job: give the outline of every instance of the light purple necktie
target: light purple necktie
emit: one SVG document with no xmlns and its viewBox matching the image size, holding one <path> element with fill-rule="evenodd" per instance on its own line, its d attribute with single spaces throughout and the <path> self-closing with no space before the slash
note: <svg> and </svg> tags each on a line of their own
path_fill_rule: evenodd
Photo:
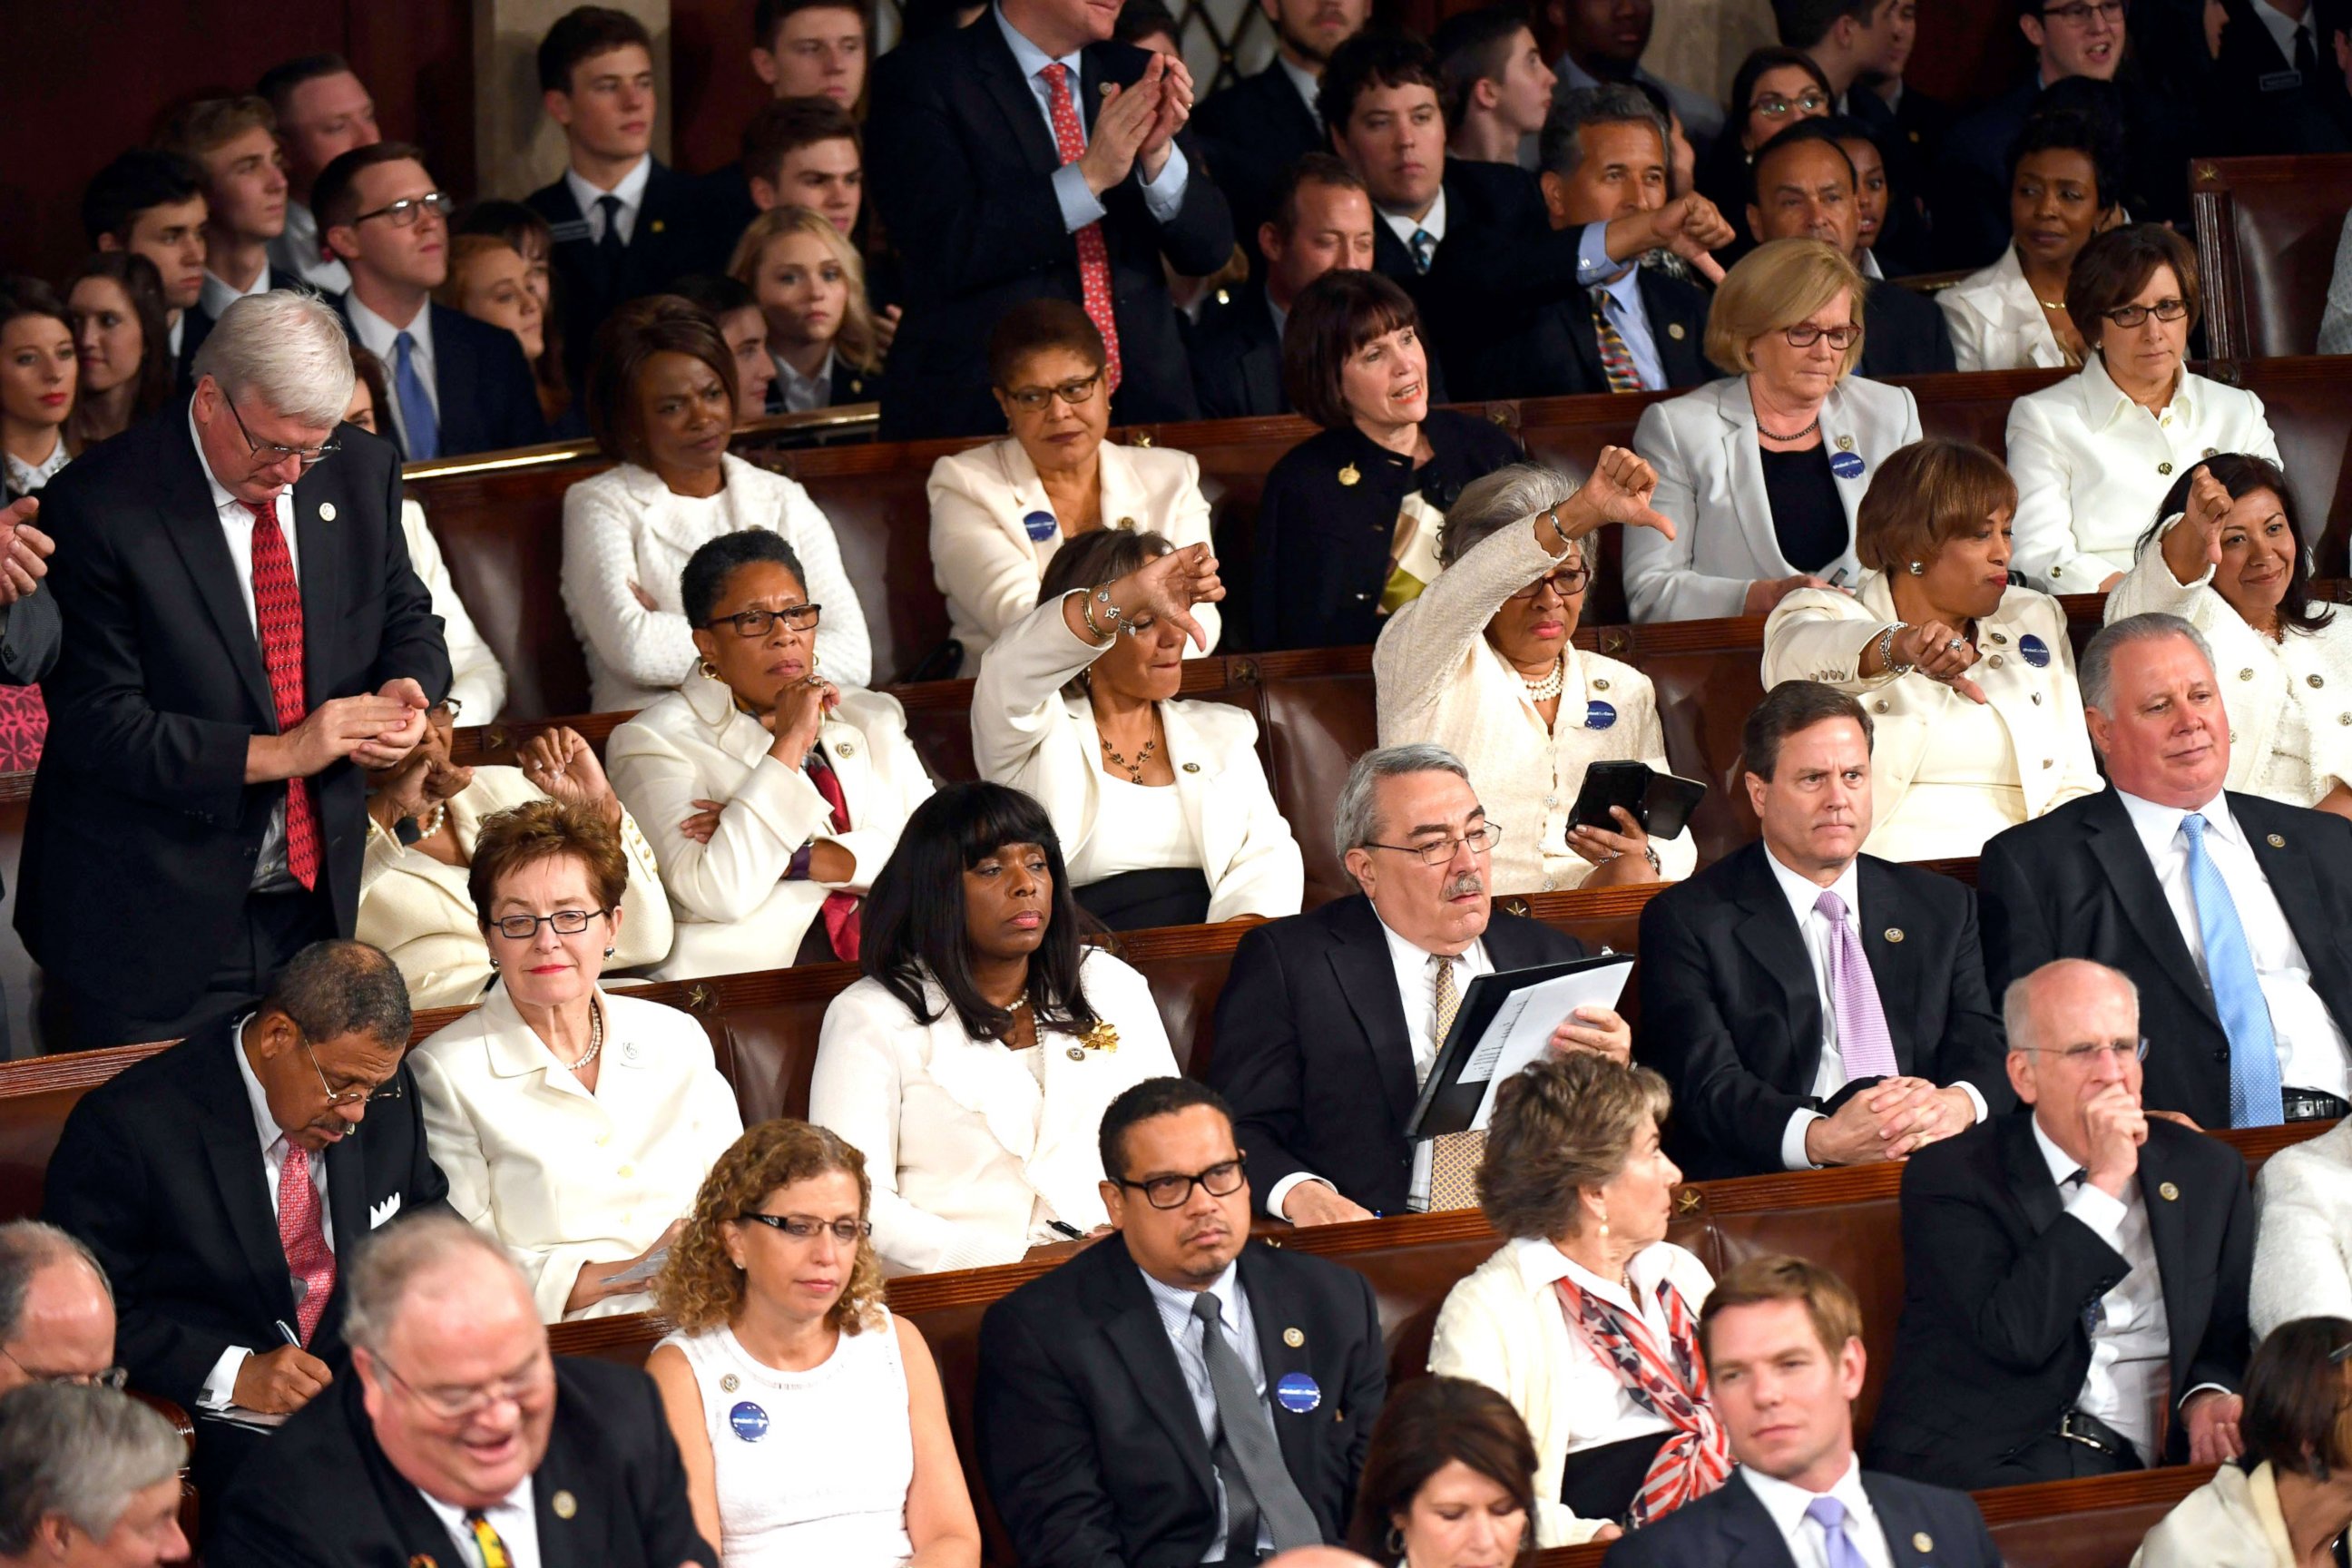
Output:
<svg viewBox="0 0 2352 1568">
<path fill-rule="evenodd" d="M 1867 1560 L 1844 1529 L 1848 1511 L 1839 1499 L 1823 1494 L 1815 1498 L 1808 1506 L 1805 1517 L 1818 1523 L 1823 1530 L 1826 1568 L 1867 1568 Z"/>
<path fill-rule="evenodd" d="M 1831 993 L 1840 1049 L 1848 1080 L 1899 1075 L 1891 1037 L 1873 974 L 1844 902 L 1832 890 L 1821 892 L 1814 908 L 1831 922 L 1833 937 L 1831 956 Z"/>
</svg>

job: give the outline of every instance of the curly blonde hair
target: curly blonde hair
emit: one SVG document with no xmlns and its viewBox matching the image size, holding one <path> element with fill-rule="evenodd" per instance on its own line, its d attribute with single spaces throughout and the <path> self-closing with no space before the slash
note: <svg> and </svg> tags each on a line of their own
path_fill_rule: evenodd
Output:
<svg viewBox="0 0 2352 1568">
<path fill-rule="evenodd" d="M 742 1308 L 747 1277 L 727 1252 L 725 1230 L 782 1187 L 831 1173 L 847 1173 L 857 1181 L 861 1221 L 870 1211 L 871 1185 L 860 1151 L 827 1129 L 793 1119 L 776 1119 L 751 1128 L 717 1161 L 701 1184 L 689 1215 L 653 1289 L 658 1313 L 683 1332 L 698 1332 L 731 1321 Z M 827 1315 L 827 1323 L 847 1336 L 880 1325 L 885 1279 L 870 1238 L 861 1241 L 846 1285 Z"/>
</svg>

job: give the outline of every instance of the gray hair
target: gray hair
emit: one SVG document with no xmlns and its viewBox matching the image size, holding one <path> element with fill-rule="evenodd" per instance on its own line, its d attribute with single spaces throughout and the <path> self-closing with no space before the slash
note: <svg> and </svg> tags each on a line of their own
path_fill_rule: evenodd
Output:
<svg viewBox="0 0 2352 1568">
<path fill-rule="evenodd" d="M 2034 1050 L 2040 1043 L 2032 1039 L 2031 1013 L 2034 994 L 2059 972 L 2083 968 L 2094 969 L 2119 983 L 2129 995 L 2137 1015 L 2140 1003 L 2138 989 L 2129 975 L 2111 967 L 2085 959 L 2063 958 L 2049 962 L 2011 982 L 2003 993 L 2002 1014 L 2008 1049 L 2013 1053 Z"/>
<path fill-rule="evenodd" d="M 315 294 L 295 289 L 279 289 L 238 299 L 226 309 L 196 352 L 192 368 L 196 377 L 211 376 L 232 402 L 250 390 L 273 413 L 306 426 L 331 427 L 340 423 L 352 397 L 355 375 L 348 334 L 338 313 Z"/>
<path fill-rule="evenodd" d="M 1544 464 L 1517 461 L 1486 475 L 1465 486 L 1446 513 L 1439 545 L 1441 567 L 1451 568 L 1486 539 L 1510 527 L 1526 525 L 1538 513 L 1566 502 L 1577 493 L 1579 482 Z M 1591 534 L 1576 542 L 1580 560 L 1589 573 L 1595 567 Z"/>
<path fill-rule="evenodd" d="M 2115 659 L 2118 650 L 2127 646 L 2176 637 L 2189 639 L 2210 668 L 2215 664 L 2210 647 L 2200 631 L 2186 619 L 2167 613 L 2152 612 L 2127 616 L 2105 626 L 2092 637 L 2077 662 L 2077 680 L 2084 706 L 2108 714 Z"/>
<path fill-rule="evenodd" d="M 404 1047 L 412 1031 L 413 1013 L 404 975 L 388 955 L 371 944 L 350 939 L 326 939 L 301 949 L 278 973 L 262 1006 L 289 1017 L 308 1042 L 321 1044 L 357 1033 L 394 1049 Z"/>
<path fill-rule="evenodd" d="M 1371 841 L 1376 832 L 1374 796 L 1379 780 L 1429 772 L 1447 772 L 1469 783 L 1467 768 L 1453 752 L 1434 743 L 1419 742 L 1378 748 L 1365 753 L 1354 763 L 1337 799 L 1334 826 L 1335 845 L 1343 859 L 1348 851 Z"/>
<path fill-rule="evenodd" d="M 1665 117 L 1641 89 L 1622 83 L 1567 90 L 1558 96 L 1540 132 L 1538 168 L 1564 178 L 1571 176 L 1582 162 L 1581 132 L 1588 126 L 1642 123 L 1656 131 L 1664 159 L 1671 156 L 1671 129 Z"/>
<path fill-rule="evenodd" d="M 421 1276 L 460 1259 L 478 1259 L 483 1266 L 506 1273 L 527 1298 L 529 1288 L 506 1251 L 494 1240 L 451 1215 L 425 1215 L 390 1227 L 364 1246 L 344 1279 L 348 1298 L 343 1331 L 346 1343 L 381 1353 L 413 1285 Z"/>
<path fill-rule="evenodd" d="M 0 1225 L 0 1342 L 16 1338 L 32 1281 L 44 1268 L 61 1259 L 77 1258 L 88 1266 L 111 1303 L 113 1300 L 110 1283 L 97 1258 L 80 1240 L 57 1226 L 36 1220 L 17 1220 Z"/>
<path fill-rule="evenodd" d="M 185 1445 L 172 1425 L 155 1410 L 121 1392 L 99 1386 L 51 1383 L 26 1384 L 0 1398 L 0 1554 L 21 1558 L 33 1551 L 43 1520 L 61 1515 L 96 1541 L 110 1536 L 137 1492 L 177 1476 L 185 1460 Z"/>
</svg>

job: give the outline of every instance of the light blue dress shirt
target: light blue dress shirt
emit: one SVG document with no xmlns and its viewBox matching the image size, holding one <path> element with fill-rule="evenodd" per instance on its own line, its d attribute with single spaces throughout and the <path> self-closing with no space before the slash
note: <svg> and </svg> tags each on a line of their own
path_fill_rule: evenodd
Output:
<svg viewBox="0 0 2352 1568">
<path fill-rule="evenodd" d="M 1218 1412 L 1206 1361 L 1202 1325 L 1193 1314 L 1194 1292 L 1162 1283 L 1147 1273 L 1142 1275 L 1164 1328 L 1170 1337 L 1197 1418 L 1213 1449 L 1218 1428 Z M 1266 1376 L 1246 1292 L 1242 1288 L 1236 1261 L 1205 1289 L 1218 1300 L 1223 1329 L 1263 1405 L 1266 1395 Z M 1216 1479 L 1217 1526 L 1202 1562 L 1213 1563 L 1227 1557 L 1228 1514 L 1223 1479 Z M 1262 1517 L 1255 1551 L 1270 1552 L 1272 1544 L 1270 1526 Z"/>
<path fill-rule="evenodd" d="M 1051 88 L 1041 73 L 1051 64 L 1064 65 L 1082 140 L 1087 135 L 1087 122 L 1079 96 L 1083 90 L 1082 51 L 1075 51 L 1055 59 L 1015 29 L 993 6 L 990 13 L 1007 43 L 1039 106 L 1050 139 L 1054 139 Z M 1168 158 L 1156 181 L 1141 183 L 1139 166 L 1131 176 L 1139 179 L 1148 211 L 1160 224 L 1171 223 L 1181 208 L 1190 169 L 1181 147 L 1171 142 Z M 1072 234 L 1104 216 L 1106 208 L 1087 185 L 1076 163 L 1064 164 L 1052 177 L 1066 231 Z"/>
<path fill-rule="evenodd" d="M 1611 259 L 1605 249 L 1606 224 L 1595 223 L 1585 226 L 1580 242 L 1577 276 L 1580 286 L 1589 290 L 1596 286 L 1606 289 L 1605 314 L 1626 345 L 1646 390 L 1665 390 L 1669 385 L 1639 288 L 1639 267 Z"/>
</svg>

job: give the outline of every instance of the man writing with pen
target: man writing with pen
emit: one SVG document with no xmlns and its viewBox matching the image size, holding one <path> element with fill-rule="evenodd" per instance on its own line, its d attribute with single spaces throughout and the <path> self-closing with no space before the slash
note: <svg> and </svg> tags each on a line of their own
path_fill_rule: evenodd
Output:
<svg viewBox="0 0 2352 1568">
<path fill-rule="evenodd" d="M 376 1229 L 429 1210 L 446 1211 L 446 1182 L 428 1158 L 413 1078 L 402 1060 L 412 1017 L 399 970 L 379 949 L 351 941 L 325 941 L 301 950 L 284 969 L 266 999 L 129 1068 L 78 1102 L 47 1168 L 43 1216 L 86 1243 L 113 1282 L 119 1309 L 118 1355 L 134 1387 L 173 1399 L 197 1418 L 193 1475 L 201 1494 L 214 1497 L 284 1416 L 304 1406 L 345 1370 L 340 1264 Z"/>
</svg>

